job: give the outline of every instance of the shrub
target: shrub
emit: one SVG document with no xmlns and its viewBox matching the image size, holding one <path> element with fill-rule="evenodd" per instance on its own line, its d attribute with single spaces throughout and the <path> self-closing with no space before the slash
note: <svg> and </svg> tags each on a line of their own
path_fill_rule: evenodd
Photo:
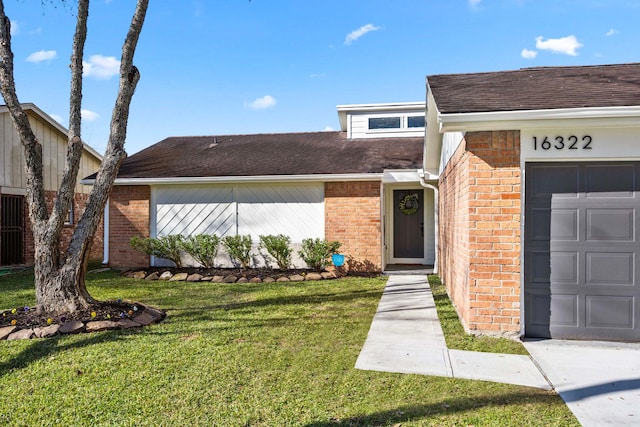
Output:
<svg viewBox="0 0 640 427">
<path fill-rule="evenodd" d="M 238 235 L 234 236 L 226 236 L 222 239 L 222 243 L 227 253 L 234 262 L 240 263 L 241 267 L 245 269 L 249 267 L 251 260 L 251 253 L 252 240 L 250 235 Z"/>
<path fill-rule="evenodd" d="M 329 241 L 317 238 L 315 239 L 303 239 L 302 244 L 302 248 L 299 252 L 300 256 L 309 267 L 317 271 L 323 270 L 328 264 L 330 256 L 338 251 L 341 245 L 341 243 L 337 241 Z"/>
<path fill-rule="evenodd" d="M 137 236 L 132 237 L 129 244 L 136 250 L 143 252 L 149 255 L 168 259 L 174 263 L 177 268 L 181 268 L 182 264 L 180 256 L 182 245 L 184 238 L 182 235 L 170 235 L 166 236 L 153 238 L 144 238 Z"/>
<path fill-rule="evenodd" d="M 259 235 L 260 243 L 260 248 L 265 248 L 270 256 L 274 258 L 280 270 L 287 270 L 291 264 L 291 260 L 293 251 L 290 247 L 291 240 L 288 236 L 281 234 L 277 235 Z"/>
<path fill-rule="evenodd" d="M 215 259 L 217 256 L 219 250 L 220 240 L 217 235 L 198 234 L 189 236 L 182 242 L 182 248 L 205 268 L 214 268 L 215 264 Z"/>
</svg>

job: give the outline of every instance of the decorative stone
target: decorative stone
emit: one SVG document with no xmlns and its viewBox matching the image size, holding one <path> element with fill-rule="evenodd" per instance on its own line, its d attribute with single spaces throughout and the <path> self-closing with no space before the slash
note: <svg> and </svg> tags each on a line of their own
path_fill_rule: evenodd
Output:
<svg viewBox="0 0 640 427">
<path fill-rule="evenodd" d="M 323 279 L 335 279 L 336 277 L 336 275 L 335 274 L 331 272 L 326 271 L 321 273 L 320 273 Z"/>
<path fill-rule="evenodd" d="M 249 280 L 245 277 L 240 277 L 237 281 L 236 283 L 249 283 Z"/>
<path fill-rule="evenodd" d="M 224 277 L 223 282 L 224 283 L 234 283 L 239 279 L 235 276 L 232 275 Z"/>
<path fill-rule="evenodd" d="M 19 330 L 10 334 L 7 338 L 7 340 L 26 340 L 30 339 L 34 336 L 34 332 L 33 329 L 30 328 L 26 329 Z"/>
<path fill-rule="evenodd" d="M 321 280 L 323 279 L 320 273 L 309 273 L 305 276 L 305 280 L 308 281 L 314 281 Z"/>
<path fill-rule="evenodd" d="M 201 279 L 201 281 L 206 282 L 211 282 L 214 276 L 203 276 Z"/>
<path fill-rule="evenodd" d="M 115 329 L 119 327 L 116 322 L 110 321 L 91 321 L 86 324 L 86 331 L 89 332 L 95 332 L 104 330 Z"/>
<path fill-rule="evenodd" d="M 196 273 L 188 276 L 186 280 L 188 282 L 200 282 L 203 276 L 197 273 Z"/>
<path fill-rule="evenodd" d="M 78 321 L 70 321 L 64 323 L 60 325 L 59 332 L 63 334 L 73 334 L 78 333 L 84 330 L 85 326 L 82 322 Z"/>
<path fill-rule="evenodd" d="M 259 277 L 254 277 L 248 281 L 251 283 L 262 283 L 262 279 Z"/>
<path fill-rule="evenodd" d="M 224 276 L 221 276 L 217 275 L 212 277 L 211 282 L 216 283 L 223 283 L 224 281 Z"/>
<path fill-rule="evenodd" d="M 162 319 L 166 316 L 165 312 L 155 308 L 146 306 L 143 310 L 151 314 L 157 318 L 158 320 Z"/>
<path fill-rule="evenodd" d="M 161 280 L 166 281 L 171 279 L 173 275 L 170 271 L 165 271 L 159 276 L 159 280 Z"/>
<path fill-rule="evenodd" d="M 145 271 L 137 271 L 131 275 L 131 279 L 132 278 L 140 280 L 145 279 L 147 275 Z"/>
<path fill-rule="evenodd" d="M 284 276 L 280 277 L 275 281 L 278 282 L 288 282 L 291 280 L 288 277 Z"/>
<path fill-rule="evenodd" d="M 263 282 L 264 283 L 272 283 L 276 281 L 273 277 L 266 277 L 262 280 Z"/>
<path fill-rule="evenodd" d="M 15 326 L 9 326 L 1 328 L 0 329 L 0 340 L 4 340 L 5 339 L 17 329 L 17 327 Z"/>
<path fill-rule="evenodd" d="M 159 279 L 159 275 L 158 272 L 154 272 L 145 277 L 145 280 L 150 281 L 154 281 Z"/>
<path fill-rule="evenodd" d="M 130 319 L 126 318 L 122 319 L 117 322 L 116 321 L 117 326 L 123 329 L 135 328 L 138 327 L 142 326 L 141 324 Z"/>
<path fill-rule="evenodd" d="M 146 326 L 156 322 L 161 319 L 160 318 L 156 316 L 156 314 L 150 310 L 145 309 L 142 313 L 134 318 L 133 321 L 138 323 L 143 326 Z"/>
<path fill-rule="evenodd" d="M 184 281 L 187 279 L 188 275 L 187 273 L 178 273 L 169 279 L 169 281 Z"/>
<path fill-rule="evenodd" d="M 295 274 L 289 277 L 290 281 L 303 281 L 305 280 L 304 276 L 297 274 Z"/>
<path fill-rule="evenodd" d="M 60 326 L 61 325 L 55 324 L 53 324 L 48 326 L 34 329 L 34 333 L 35 337 L 40 338 L 45 338 L 53 336 L 57 334 L 59 330 Z"/>
</svg>

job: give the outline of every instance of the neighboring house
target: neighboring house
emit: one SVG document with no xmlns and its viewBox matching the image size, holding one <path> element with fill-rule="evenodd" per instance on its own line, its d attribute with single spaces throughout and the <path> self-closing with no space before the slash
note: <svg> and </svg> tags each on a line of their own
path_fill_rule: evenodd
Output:
<svg viewBox="0 0 640 427">
<path fill-rule="evenodd" d="M 23 147 L 6 107 L 0 105 L 0 138 L 1 142 L 0 157 L 0 265 L 32 264 L 34 255 L 33 237 L 31 232 L 26 199 L 26 179 Z M 67 142 L 67 130 L 33 104 L 23 104 L 23 108 L 27 114 L 35 134 L 42 146 L 43 168 L 45 195 L 47 203 L 51 207 L 61 180 L 65 162 Z M 72 233 L 76 222 L 83 210 L 90 188 L 79 183 L 76 186 L 72 210 L 64 227 L 62 245 L 66 244 Z M 102 158 L 95 150 L 86 145 L 80 163 L 79 176 L 83 177 L 97 170 Z M 91 254 L 93 258 L 102 258 L 102 229 L 97 232 Z"/>
<path fill-rule="evenodd" d="M 321 238 L 340 241 L 350 269 L 379 271 L 391 263 L 433 264 L 435 260 L 434 207 L 434 187 L 420 185 L 424 143 L 425 102 L 410 103 L 337 106 L 342 131 L 306 133 L 171 137 L 133 155 L 123 162 L 110 198 L 105 247 L 109 265 L 120 267 L 148 265 L 166 265 L 166 260 L 152 259 L 130 247 L 129 242 L 134 235 L 155 237 L 176 234 L 251 235 L 254 243 L 258 243 L 259 235 L 287 234 L 297 249 L 304 238 Z M 398 206 L 404 201 L 403 214 Z M 304 267 L 299 259 L 294 265 Z"/>
<path fill-rule="evenodd" d="M 472 331 L 573 339 L 640 340 L 640 64 L 534 68 L 500 72 L 427 76 L 427 128 L 425 170 L 438 177 L 439 201 L 439 273 L 467 328 Z"/>
</svg>

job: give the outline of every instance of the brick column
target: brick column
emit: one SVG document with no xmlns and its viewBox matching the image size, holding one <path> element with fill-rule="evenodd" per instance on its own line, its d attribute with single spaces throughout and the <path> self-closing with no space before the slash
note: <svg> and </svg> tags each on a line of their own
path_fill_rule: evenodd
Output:
<svg viewBox="0 0 640 427">
<path fill-rule="evenodd" d="M 138 251 L 134 251 L 129 244 L 130 239 L 135 235 L 149 238 L 150 228 L 150 186 L 114 186 L 110 199 L 109 247 L 109 265 L 113 267 L 148 267 L 150 262 L 149 256 Z"/>
<path fill-rule="evenodd" d="M 348 268 L 359 271 L 381 271 L 381 183 L 377 181 L 368 181 L 366 182 L 333 182 L 325 183 L 325 236 L 327 240 L 339 240 L 342 244 L 340 252 L 345 254 L 350 261 Z"/>
</svg>

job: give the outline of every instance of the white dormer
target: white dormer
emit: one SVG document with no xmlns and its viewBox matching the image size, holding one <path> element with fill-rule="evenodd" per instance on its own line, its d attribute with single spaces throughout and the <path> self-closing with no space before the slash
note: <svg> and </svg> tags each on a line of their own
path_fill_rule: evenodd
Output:
<svg viewBox="0 0 640 427">
<path fill-rule="evenodd" d="M 425 132 L 425 102 L 406 102 L 400 103 L 360 104 L 338 105 L 337 108 L 342 132 L 347 132 L 348 139 L 367 138 L 404 137 L 423 137 Z"/>
</svg>

